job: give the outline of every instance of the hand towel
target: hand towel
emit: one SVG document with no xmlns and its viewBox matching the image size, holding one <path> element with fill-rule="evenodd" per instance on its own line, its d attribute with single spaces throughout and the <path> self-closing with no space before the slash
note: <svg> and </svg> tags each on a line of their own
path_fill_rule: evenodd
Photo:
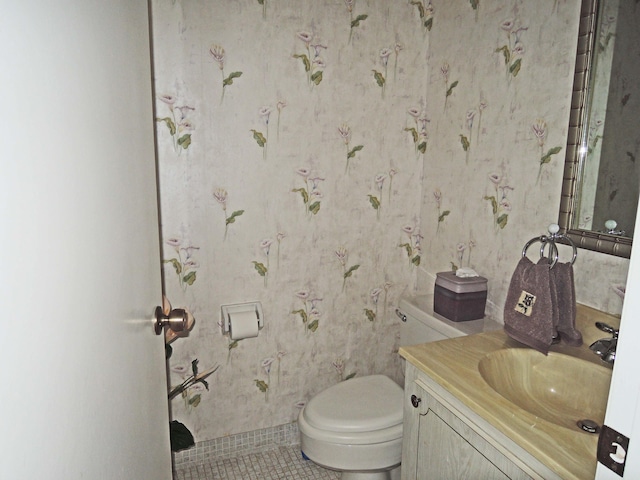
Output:
<svg viewBox="0 0 640 480">
<path fill-rule="evenodd" d="M 561 339 L 557 329 L 559 322 L 560 313 L 558 306 L 558 290 L 555 284 L 556 280 L 556 276 L 553 271 L 551 271 L 549 276 L 551 301 L 552 303 L 552 345 L 560 343 Z M 549 262 L 547 260 L 547 266 L 549 266 Z M 555 265 L 552 269 L 553 270 L 555 267 Z"/>
<path fill-rule="evenodd" d="M 536 264 L 532 263 L 527 257 L 523 257 L 517 265 L 512 276 L 507 296 L 504 312 L 504 331 L 513 339 L 547 355 L 554 334 L 553 323 L 553 307 L 550 284 L 550 272 L 548 259 L 543 258 Z"/>
<path fill-rule="evenodd" d="M 562 263 L 558 262 L 550 271 L 552 282 L 556 295 L 554 319 L 554 326 L 559 334 L 562 341 L 571 346 L 578 346 L 582 345 L 582 334 L 575 328 L 576 312 L 576 301 L 573 268 L 571 263 Z"/>
</svg>

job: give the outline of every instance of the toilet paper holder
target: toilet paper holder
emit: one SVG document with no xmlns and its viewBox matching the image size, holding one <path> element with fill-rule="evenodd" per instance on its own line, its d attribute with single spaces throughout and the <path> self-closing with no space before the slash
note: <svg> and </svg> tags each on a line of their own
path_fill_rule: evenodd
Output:
<svg viewBox="0 0 640 480">
<path fill-rule="evenodd" d="M 259 301 L 253 302 L 234 304 L 221 305 L 221 323 L 223 334 L 230 334 L 230 315 L 248 312 L 255 312 L 256 316 L 256 320 L 258 323 L 258 330 L 263 329 L 264 322 L 263 313 L 261 304 Z"/>
</svg>

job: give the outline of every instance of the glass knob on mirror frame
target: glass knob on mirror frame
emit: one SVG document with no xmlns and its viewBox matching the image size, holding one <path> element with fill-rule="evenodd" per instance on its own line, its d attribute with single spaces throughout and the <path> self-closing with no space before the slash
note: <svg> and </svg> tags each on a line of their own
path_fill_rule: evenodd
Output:
<svg viewBox="0 0 640 480">
<path fill-rule="evenodd" d="M 624 236 L 626 231 L 622 230 L 616 230 L 617 224 L 616 220 L 610 219 L 605 222 L 605 232 L 612 235 L 617 235 Z"/>
</svg>

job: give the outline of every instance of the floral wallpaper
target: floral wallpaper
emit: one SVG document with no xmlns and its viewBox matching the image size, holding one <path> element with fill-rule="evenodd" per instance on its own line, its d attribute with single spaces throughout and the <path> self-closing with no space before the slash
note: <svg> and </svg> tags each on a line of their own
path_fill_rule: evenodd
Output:
<svg viewBox="0 0 640 480">
<path fill-rule="evenodd" d="M 489 312 L 499 318 L 510 276 L 525 242 L 557 219 L 579 11 L 579 0 L 548 0 L 534 3 L 520 0 L 480 1 L 284 0 L 152 1 L 152 11 L 158 152 L 165 291 L 174 304 L 188 305 L 197 322 L 189 337 L 175 340 L 170 365 L 172 384 L 180 384 L 196 357 L 203 368 L 219 367 L 208 379 L 209 391 L 199 383 L 171 402 L 173 417 L 187 425 L 199 441 L 295 421 L 300 407 L 321 389 L 355 376 L 382 372 L 401 382 L 401 364 L 397 354 L 400 323 L 392 311 L 401 293 L 430 293 L 435 273 L 469 265 L 489 279 Z M 620 311 L 621 299 L 602 284 L 625 284 L 627 261 L 597 255 L 584 266 L 599 271 L 577 286 L 579 300 L 609 311 Z M 265 324 L 258 337 L 233 342 L 220 332 L 220 304 L 261 301 Z"/>
</svg>

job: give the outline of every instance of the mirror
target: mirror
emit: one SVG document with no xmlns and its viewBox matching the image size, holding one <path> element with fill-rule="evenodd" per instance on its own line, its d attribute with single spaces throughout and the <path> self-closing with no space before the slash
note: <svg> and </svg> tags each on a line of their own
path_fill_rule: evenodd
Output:
<svg viewBox="0 0 640 480">
<path fill-rule="evenodd" d="M 640 17 L 640 7 L 637 0 L 582 0 L 577 54 L 559 218 L 558 223 L 563 231 L 578 247 L 629 258 L 639 194 L 640 161 L 636 162 L 640 149 L 640 130 L 638 126 L 640 115 L 640 83 L 636 81 L 640 74 L 640 31 L 637 27 Z"/>
</svg>

